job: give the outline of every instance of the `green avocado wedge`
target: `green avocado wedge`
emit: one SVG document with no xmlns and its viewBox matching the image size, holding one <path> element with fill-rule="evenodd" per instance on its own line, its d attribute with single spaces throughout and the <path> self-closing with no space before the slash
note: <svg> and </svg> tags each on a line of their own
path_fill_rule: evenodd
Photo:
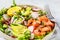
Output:
<svg viewBox="0 0 60 40">
<path fill-rule="evenodd" d="M 24 26 L 19 24 L 12 24 L 11 26 L 13 35 L 15 35 L 16 36 L 18 40 L 28 40 L 30 37 L 30 32 L 27 28 L 27 27 Z"/>
</svg>

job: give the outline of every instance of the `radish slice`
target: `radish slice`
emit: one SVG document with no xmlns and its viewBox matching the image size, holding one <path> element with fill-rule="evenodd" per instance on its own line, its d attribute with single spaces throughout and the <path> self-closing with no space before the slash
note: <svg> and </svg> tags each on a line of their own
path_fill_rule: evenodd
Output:
<svg viewBox="0 0 60 40">
<path fill-rule="evenodd" d="M 34 7 L 36 8 L 32 8 L 32 10 L 37 12 L 38 11 L 41 9 Z"/>
<path fill-rule="evenodd" d="M 6 20 L 10 19 L 9 18 L 7 14 L 3 14 L 3 18 Z"/>
<path fill-rule="evenodd" d="M 34 29 L 34 26 L 29 26 L 28 28 L 32 33 Z"/>
<path fill-rule="evenodd" d="M 24 25 L 27 25 L 27 23 L 28 22 L 24 21 Z"/>
<path fill-rule="evenodd" d="M 33 18 L 37 18 L 39 16 L 38 12 L 32 12 L 32 14 L 31 14 Z"/>
<path fill-rule="evenodd" d="M 14 19 L 14 17 L 11 18 L 11 23 L 13 23 Z"/>
</svg>

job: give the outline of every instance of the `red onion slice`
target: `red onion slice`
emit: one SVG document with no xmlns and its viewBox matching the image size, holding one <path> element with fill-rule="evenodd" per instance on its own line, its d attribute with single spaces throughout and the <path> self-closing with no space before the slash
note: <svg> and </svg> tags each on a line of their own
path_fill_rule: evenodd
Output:
<svg viewBox="0 0 60 40">
<path fill-rule="evenodd" d="M 13 23 L 14 19 L 14 17 L 11 18 L 11 23 Z"/>
<path fill-rule="evenodd" d="M 35 8 L 37 7 L 31 9 L 36 12 L 40 10 L 40 8 Z"/>
</svg>

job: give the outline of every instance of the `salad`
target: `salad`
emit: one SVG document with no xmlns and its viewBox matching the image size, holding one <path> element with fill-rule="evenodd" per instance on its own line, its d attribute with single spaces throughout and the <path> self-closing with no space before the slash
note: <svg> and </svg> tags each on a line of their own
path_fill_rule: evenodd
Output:
<svg viewBox="0 0 60 40">
<path fill-rule="evenodd" d="M 0 11 L 0 31 L 1 31 L 9 36 L 13 38 L 17 38 L 17 40 L 41 40 L 42 39 L 51 32 L 52 32 L 55 26 L 55 23 L 52 21 L 46 16 L 47 12 L 46 11 L 34 6 L 26 5 L 16 5 L 14 0 L 13 1 L 13 6 L 12 6 L 9 8 L 4 8 L 1 10 Z"/>
</svg>

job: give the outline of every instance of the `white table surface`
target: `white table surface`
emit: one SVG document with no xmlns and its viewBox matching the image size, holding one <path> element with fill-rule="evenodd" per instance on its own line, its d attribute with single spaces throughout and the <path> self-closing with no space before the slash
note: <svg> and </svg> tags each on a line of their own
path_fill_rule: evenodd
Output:
<svg viewBox="0 0 60 40">
<path fill-rule="evenodd" d="M 52 15 L 54 16 L 56 20 L 59 24 L 60 26 L 60 0 L 16 0 L 16 3 L 19 4 L 32 4 L 33 6 L 33 4 L 38 6 L 43 5 L 49 5 Z M 12 6 L 12 0 L 0 0 L 0 9 L 4 7 L 6 7 L 6 8 L 10 6 L 11 4 Z M 60 34 L 58 32 L 57 40 L 60 40 Z M 58 28 L 57 27 L 57 29 L 58 29 Z"/>
</svg>

